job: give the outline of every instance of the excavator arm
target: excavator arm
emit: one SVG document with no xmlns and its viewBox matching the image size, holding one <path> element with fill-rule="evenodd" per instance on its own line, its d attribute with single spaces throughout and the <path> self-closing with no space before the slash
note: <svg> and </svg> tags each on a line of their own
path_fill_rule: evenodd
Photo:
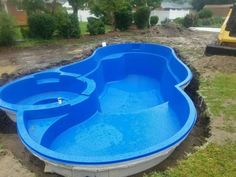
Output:
<svg viewBox="0 0 236 177">
<path fill-rule="evenodd" d="M 236 5 L 234 5 L 230 10 L 221 28 L 220 32 L 218 36 L 218 40 L 217 44 L 211 44 L 206 47 L 205 54 L 208 55 L 231 55 L 236 56 L 236 37 L 235 33 L 236 29 L 235 23 L 236 25 Z"/>
</svg>

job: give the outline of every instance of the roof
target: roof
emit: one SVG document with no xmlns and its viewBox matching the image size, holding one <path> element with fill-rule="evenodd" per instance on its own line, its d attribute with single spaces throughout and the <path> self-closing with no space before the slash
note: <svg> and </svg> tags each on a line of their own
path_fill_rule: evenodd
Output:
<svg viewBox="0 0 236 177">
<path fill-rule="evenodd" d="M 208 4 L 203 7 L 205 8 L 228 8 L 233 7 L 233 4 Z"/>
<path fill-rule="evenodd" d="M 63 4 L 68 1 L 66 0 L 56 0 L 58 3 Z M 45 3 L 53 3 L 54 0 L 44 0 Z"/>
<path fill-rule="evenodd" d="M 191 4 L 186 2 L 187 3 L 181 3 L 167 2 L 162 2 L 161 5 L 162 8 L 165 9 L 192 9 L 193 8 Z"/>
<path fill-rule="evenodd" d="M 212 11 L 214 17 L 215 16 L 226 17 L 229 11 L 229 9 L 234 5 L 232 4 L 217 4 L 213 5 L 205 5 L 204 8 L 209 9 Z"/>
</svg>

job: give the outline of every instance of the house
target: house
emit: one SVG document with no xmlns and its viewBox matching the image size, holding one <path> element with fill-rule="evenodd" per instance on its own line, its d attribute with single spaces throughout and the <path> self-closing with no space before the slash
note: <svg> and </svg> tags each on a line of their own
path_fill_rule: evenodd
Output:
<svg viewBox="0 0 236 177">
<path fill-rule="evenodd" d="M 44 0 L 45 3 L 52 4 L 54 2 L 56 2 L 60 4 L 63 4 L 67 2 L 67 0 Z"/>
<path fill-rule="evenodd" d="M 11 1 L 9 0 L 2 0 L 4 7 L 5 11 L 15 19 L 17 26 L 23 27 L 21 26 L 27 26 L 28 24 L 28 18 L 27 14 L 25 10 L 23 10 L 22 4 L 22 0 Z M 54 5 L 54 2 L 56 2 L 56 5 L 61 5 L 68 1 L 66 0 L 44 0 L 46 4 L 50 7 Z"/>
<path fill-rule="evenodd" d="M 78 18 L 80 22 L 87 22 L 87 18 L 90 17 L 94 17 L 96 16 L 92 14 L 91 15 L 90 10 L 85 9 L 83 10 L 78 10 Z M 62 6 L 62 7 L 66 8 L 66 9 L 68 13 L 68 14 L 72 14 L 73 12 L 72 6 L 71 6 L 67 0 L 66 1 Z"/>
<path fill-rule="evenodd" d="M 190 3 L 184 2 L 186 3 L 181 3 L 167 2 L 163 1 L 161 4 L 161 8 L 164 10 L 186 10 L 193 9 L 192 5 Z"/>
<path fill-rule="evenodd" d="M 193 8 L 191 4 L 189 3 L 179 3 L 169 2 L 163 1 L 160 8 L 156 9 L 151 12 L 151 16 L 158 16 L 159 18 L 159 23 L 167 19 L 172 20 L 176 19 L 177 18 L 182 18 L 189 14 Z"/>
<path fill-rule="evenodd" d="M 208 9 L 212 11 L 213 15 L 213 16 L 226 17 L 231 7 L 233 7 L 233 4 L 217 4 L 213 5 L 206 5 L 205 4 L 204 9 Z"/>
<path fill-rule="evenodd" d="M 3 3 L 5 11 L 15 19 L 17 26 L 26 26 L 28 25 L 27 20 L 27 15 L 26 11 L 23 10 L 21 4 L 22 3 L 15 3 L 12 1 L 3 0 Z"/>
</svg>

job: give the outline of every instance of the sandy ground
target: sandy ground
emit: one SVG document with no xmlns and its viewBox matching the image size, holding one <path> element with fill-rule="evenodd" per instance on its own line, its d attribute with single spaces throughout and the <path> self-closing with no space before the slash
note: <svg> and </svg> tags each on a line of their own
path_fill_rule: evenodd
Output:
<svg viewBox="0 0 236 177">
<path fill-rule="evenodd" d="M 129 41 L 143 41 L 163 43 L 171 46 L 177 49 L 185 62 L 197 69 L 203 77 L 211 77 L 216 71 L 227 72 L 236 72 L 236 57 L 224 57 L 220 56 L 204 57 L 204 51 L 206 44 L 212 43 L 216 38 L 216 34 L 210 33 L 183 31 L 168 29 L 157 29 L 159 30 L 141 31 L 143 32 L 137 31 L 131 34 L 126 33 L 125 34 L 114 33 L 104 36 L 100 36 L 96 39 L 92 37 L 84 40 L 83 44 L 74 42 L 63 44 L 42 46 L 27 48 L 14 48 L 0 49 L 0 85 L 12 79 L 28 73 L 34 72 L 43 68 L 47 68 L 81 59 L 85 56 L 91 54 L 92 50 L 103 41 L 107 41 L 109 43 L 113 43 Z M 0 113 L 0 145 L 4 146 L 0 149 L 0 177 L 16 177 L 20 176 L 31 177 L 35 176 L 40 177 L 55 177 L 59 175 L 51 174 L 47 174 L 43 173 L 44 164 L 28 152 L 21 143 L 17 135 L 15 123 L 11 122 L 4 114 Z M 197 147 L 201 145 L 205 142 L 205 138 L 209 135 L 207 124 L 199 122 L 195 127 L 188 138 L 181 145 L 169 158 L 157 167 L 155 169 L 163 170 L 171 166 L 175 165 L 177 161 L 184 158 L 186 154 L 192 152 Z M 210 133 L 217 137 L 223 137 L 219 131 L 213 129 Z M 226 134 L 225 136 L 234 136 Z M 210 124 L 214 125 L 214 122 Z"/>
</svg>

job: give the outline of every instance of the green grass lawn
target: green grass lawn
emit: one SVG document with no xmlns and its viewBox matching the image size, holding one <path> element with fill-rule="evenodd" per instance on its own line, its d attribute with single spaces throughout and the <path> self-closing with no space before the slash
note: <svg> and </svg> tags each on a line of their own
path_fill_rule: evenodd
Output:
<svg viewBox="0 0 236 177">
<path fill-rule="evenodd" d="M 17 28 L 16 31 L 17 32 L 16 36 L 19 41 L 24 40 L 24 41 L 19 43 L 16 47 L 23 48 L 27 47 L 31 47 L 39 45 L 57 44 L 59 43 L 63 44 L 68 40 L 66 39 L 65 39 L 54 37 L 53 38 L 48 40 L 40 39 L 29 38 L 27 39 L 23 39 L 22 34 L 21 36 L 20 28 Z M 80 22 L 81 36 L 83 36 L 89 34 L 87 31 L 87 22 Z M 105 25 L 105 30 L 106 33 L 112 31 L 112 27 L 108 25 Z M 76 40 L 80 41 L 80 39 L 73 39 L 71 40 Z"/>
<path fill-rule="evenodd" d="M 236 158 L 236 144 L 232 144 L 230 143 L 226 145 L 220 145 L 210 144 L 200 149 L 195 153 L 189 156 L 186 160 L 180 161 L 177 167 L 169 169 L 164 172 L 160 173 L 153 173 L 146 176 L 147 177 L 235 177 L 236 175 L 236 166 L 235 162 Z"/>
<path fill-rule="evenodd" d="M 88 34 L 89 34 L 87 31 L 87 22 L 80 22 L 81 35 Z"/>
<path fill-rule="evenodd" d="M 214 116 L 211 117 L 217 117 L 222 115 L 222 114 L 227 118 L 235 118 L 236 121 L 236 74 L 218 74 L 212 79 L 202 79 L 201 81 L 200 88 L 200 92 L 203 96 L 209 108 L 209 112 Z"/>
<path fill-rule="evenodd" d="M 85 22 L 80 22 L 81 35 L 89 34 L 87 31 L 87 24 L 89 23 Z M 105 25 L 105 31 L 106 33 L 112 31 L 112 27 L 109 25 Z"/>
<path fill-rule="evenodd" d="M 230 140 L 220 145 L 215 143 L 211 143 L 206 145 L 202 147 L 194 153 L 189 155 L 186 160 L 179 161 L 177 167 L 170 168 L 163 172 L 156 172 L 146 175 L 146 177 L 236 177 L 236 143 Z M 224 117 L 224 125 L 220 125 L 224 127 L 224 131 L 231 133 L 236 131 L 235 123 L 236 119 L 236 74 L 226 74 L 220 73 L 209 79 L 201 78 L 200 83 L 200 88 L 199 93 L 203 96 L 208 107 L 208 110 L 211 116 L 211 119 L 216 119 L 220 117 Z"/>
</svg>

